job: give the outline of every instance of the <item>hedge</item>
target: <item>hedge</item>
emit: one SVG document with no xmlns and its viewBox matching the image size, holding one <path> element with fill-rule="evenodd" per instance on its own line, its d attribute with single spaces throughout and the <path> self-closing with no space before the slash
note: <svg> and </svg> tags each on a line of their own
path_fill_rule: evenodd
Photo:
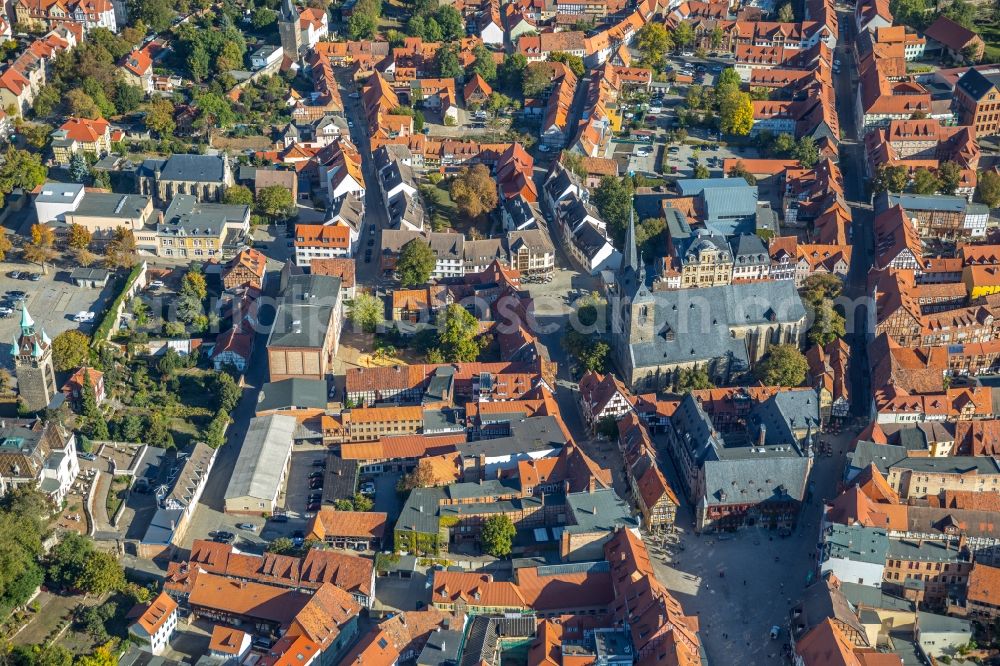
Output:
<svg viewBox="0 0 1000 666">
<path fill-rule="evenodd" d="M 95 329 L 92 335 L 91 347 L 97 348 L 101 342 L 107 341 L 111 335 L 111 330 L 118 318 L 120 308 L 131 288 L 142 272 L 143 264 L 139 262 L 131 271 L 125 281 L 125 284 L 111 304 L 105 310 L 101 322 Z"/>
</svg>

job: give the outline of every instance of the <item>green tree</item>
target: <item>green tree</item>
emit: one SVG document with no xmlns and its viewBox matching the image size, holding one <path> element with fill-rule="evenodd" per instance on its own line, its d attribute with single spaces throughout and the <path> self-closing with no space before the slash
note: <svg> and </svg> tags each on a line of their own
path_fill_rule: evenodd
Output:
<svg viewBox="0 0 1000 666">
<path fill-rule="evenodd" d="M 378 25 L 378 21 L 377 17 L 364 13 L 353 13 L 348 22 L 348 32 L 352 40 L 363 40 L 372 39 L 377 33 Z"/>
<path fill-rule="evenodd" d="M 971 30 L 975 30 L 976 6 L 964 0 L 953 0 L 952 4 L 945 8 L 942 14 L 966 28 Z"/>
<path fill-rule="evenodd" d="M 396 274 L 403 288 L 407 288 L 426 284 L 436 264 L 436 257 L 427 242 L 418 238 L 408 242 L 401 248 L 396 266 Z"/>
<path fill-rule="evenodd" d="M 3 162 L 0 166 L 0 208 L 5 204 L 5 197 L 16 188 L 20 188 L 26 191 L 31 191 L 44 182 L 47 176 L 48 170 L 42 163 L 40 154 L 14 148 L 8 148 L 3 157 Z"/>
<path fill-rule="evenodd" d="M 84 183 L 87 179 L 89 175 L 89 166 L 86 158 L 82 152 L 74 152 L 69 163 L 69 176 L 72 181 L 76 183 Z"/>
<path fill-rule="evenodd" d="M 640 53 L 640 61 L 642 65 L 658 72 L 663 70 L 666 63 L 666 54 L 672 47 L 671 37 L 664 24 L 655 22 L 648 22 L 640 30 L 636 38 L 636 47 Z"/>
<path fill-rule="evenodd" d="M 96 119 L 102 116 L 101 112 L 94 100 L 81 88 L 75 88 L 68 91 L 64 100 L 68 111 L 70 115 L 81 118 Z"/>
<path fill-rule="evenodd" d="M 801 290 L 803 299 L 809 304 L 815 306 L 821 303 L 825 300 L 832 300 L 837 298 L 841 294 L 843 287 L 843 282 L 838 276 L 828 273 L 816 273 L 807 277 L 804 281 Z"/>
<path fill-rule="evenodd" d="M 919 167 L 914 171 L 912 183 L 910 185 L 910 190 L 915 193 L 927 195 L 937 193 L 941 188 L 941 182 L 935 174 L 925 167 Z"/>
<path fill-rule="evenodd" d="M 688 393 L 694 390 L 701 390 L 715 388 L 707 371 L 704 367 L 696 366 L 694 367 L 681 369 L 678 375 L 676 386 L 676 392 L 684 394 Z"/>
<path fill-rule="evenodd" d="M 496 514 L 491 516 L 484 521 L 480 535 L 483 551 L 496 558 L 508 557 L 512 549 L 513 539 L 516 535 L 516 529 L 510 517 L 505 514 Z"/>
<path fill-rule="evenodd" d="M 497 68 L 491 52 L 482 44 L 478 44 L 473 51 L 474 61 L 472 67 L 472 71 L 478 73 L 482 78 L 491 83 L 496 80 L 497 72 Z"/>
<path fill-rule="evenodd" d="M 554 62 L 563 62 L 578 78 L 583 76 L 585 69 L 582 57 L 559 51 L 554 51 L 549 54 L 549 61 Z"/>
<path fill-rule="evenodd" d="M 162 97 L 157 97 L 146 105 L 145 125 L 150 131 L 155 133 L 159 138 L 165 138 L 169 137 L 174 133 L 176 126 L 174 119 L 174 105 L 169 100 Z"/>
<path fill-rule="evenodd" d="M 295 203 L 290 191 L 284 187 L 279 185 L 264 187 L 257 195 L 257 208 L 259 212 L 277 219 L 286 219 L 292 216 L 295 211 Z"/>
<path fill-rule="evenodd" d="M 377 329 L 384 321 L 384 304 L 381 299 L 373 295 L 365 293 L 359 293 L 354 299 L 351 306 L 350 316 L 353 323 L 368 333 L 374 333 Z"/>
<path fill-rule="evenodd" d="M 880 193 L 886 191 L 900 193 L 906 188 L 909 180 L 909 175 L 905 166 L 892 166 L 881 165 L 878 170 L 875 177 L 872 182 L 872 188 L 874 193 Z"/>
<path fill-rule="evenodd" d="M 608 226 L 615 243 L 620 246 L 624 238 L 630 216 L 633 212 L 633 202 L 634 188 L 630 178 L 617 178 L 613 176 L 604 176 L 601 180 L 598 187 L 594 192 L 593 201 L 601 216 Z"/>
<path fill-rule="evenodd" d="M 443 5 L 434 13 L 434 20 L 441 29 L 441 40 L 448 42 L 455 41 L 465 36 L 465 23 L 460 12 L 452 6 Z"/>
<path fill-rule="evenodd" d="M 275 11 L 266 7 L 258 7 L 253 12 L 251 18 L 251 23 L 255 29 L 260 30 L 277 22 L 278 15 Z"/>
<path fill-rule="evenodd" d="M 806 358 L 795 345 L 791 344 L 772 345 L 765 357 L 754 368 L 754 376 L 766 386 L 781 386 L 792 387 L 799 386 L 804 383 L 808 369 L 808 364 Z"/>
<path fill-rule="evenodd" d="M 42 540 L 52 508 L 44 494 L 26 485 L 11 489 L 0 498 L 0 593 L 0 608 L 8 614 L 14 608 L 27 602 L 44 579 L 43 570 L 39 563 L 43 553 Z"/>
<path fill-rule="evenodd" d="M 104 170 L 92 169 L 91 172 L 92 185 L 94 188 L 112 191 L 112 185 L 109 172 Z"/>
<path fill-rule="evenodd" d="M 524 72 L 522 80 L 522 96 L 527 99 L 536 97 L 551 85 L 551 81 L 543 63 L 529 63 Z"/>
<path fill-rule="evenodd" d="M 523 93 L 523 77 L 528 64 L 525 55 L 518 53 L 506 55 L 502 64 L 498 69 L 498 83 L 508 96 L 515 97 Z"/>
<path fill-rule="evenodd" d="M 706 179 L 710 177 L 710 172 L 708 168 L 703 164 L 699 161 L 697 161 L 694 167 L 693 172 L 693 177 L 697 179 Z"/>
<path fill-rule="evenodd" d="M 253 193 L 248 187 L 241 185 L 235 185 L 227 188 L 223 196 L 223 203 L 230 205 L 236 205 L 253 206 L 255 202 Z"/>
<path fill-rule="evenodd" d="M 953 195 L 961 182 L 962 176 L 962 168 L 956 163 L 952 161 L 946 161 L 940 163 L 937 173 L 937 176 L 941 183 L 941 193 L 947 195 Z"/>
<path fill-rule="evenodd" d="M 132 112 L 140 107 L 144 98 L 144 93 L 141 88 L 122 82 L 116 84 L 114 95 L 114 104 L 118 112 L 123 114 Z"/>
<path fill-rule="evenodd" d="M 673 42 L 679 47 L 683 48 L 693 43 L 695 37 L 693 29 L 687 22 L 680 22 L 672 33 Z"/>
<path fill-rule="evenodd" d="M 815 316 L 813 325 L 808 332 L 807 337 L 811 343 L 823 346 L 846 334 L 846 323 L 844 318 L 834 309 L 831 301 L 824 299 L 814 309 Z"/>
<path fill-rule="evenodd" d="M 890 5 L 890 10 L 894 17 L 897 25 L 907 25 L 919 30 L 924 28 L 927 23 L 927 5 L 926 0 L 891 0 Z"/>
<path fill-rule="evenodd" d="M 739 75 L 734 68 L 728 67 L 721 71 L 716 82 L 716 88 L 732 87 L 739 91 L 741 80 Z"/>
<path fill-rule="evenodd" d="M 90 341 L 88 337 L 76 329 L 70 329 L 59 334 L 53 339 L 52 346 L 53 363 L 55 370 L 62 372 L 72 370 L 84 365 L 89 357 Z"/>
<path fill-rule="evenodd" d="M 295 549 L 294 543 L 290 538 L 284 537 L 279 537 L 269 542 L 267 549 L 268 552 L 279 554 L 291 554 Z"/>
<path fill-rule="evenodd" d="M 166 0 L 131 0 L 127 3 L 129 16 L 140 19 L 146 25 L 155 32 L 161 32 L 167 29 L 175 14 L 174 10 L 175 4 Z"/>
<path fill-rule="evenodd" d="M 228 128 L 236 122 L 236 115 L 228 98 L 223 95 L 210 92 L 195 95 L 194 104 L 198 111 L 196 122 L 198 126 L 206 128 Z"/>
<path fill-rule="evenodd" d="M 475 316 L 459 304 L 450 304 L 438 314 L 437 319 L 438 338 L 439 348 L 447 362 L 471 362 L 477 360 L 482 348 L 479 336 L 479 323 Z"/>
<path fill-rule="evenodd" d="M 820 159 L 819 149 L 812 137 L 808 136 L 803 136 L 797 142 L 792 152 L 792 157 L 798 160 L 803 167 L 809 169 L 813 167 Z"/>
<path fill-rule="evenodd" d="M 77 584 L 81 580 L 86 562 L 94 553 L 93 544 L 84 536 L 75 532 L 68 532 L 59 543 L 51 549 L 46 559 L 46 578 L 51 586 L 64 591 L 75 591 L 80 589 Z"/>
<path fill-rule="evenodd" d="M 124 588 L 126 583 L 123 569 L 120 563 L 111 554 L 101 551 L 94 550 L 87 558 L 73 587 L 87 594 L 101 595 Z"/>
<path fill-rule="evenodd" d="M 778 22 L 790 23 L 795 21 L 794 11 L 790 2 L 785 2 L 778 10 Z"/>
<path fill-rule="evenodd" d="M 452 44 L 446 44 L 439 49 L 435 57 L 435 63 L 438 73 L 441 78 L 456 78 L 463 75 L 463 70 L 459 61 L 456 47 Z"/>
<path fill-rule="evenodd" d="M 975 197 L 977 201 L 993 208 L 1000 206 L 1000 174 L 995 171 L 981 171 L 978 175 L 978 179 Z"/>
</svg>

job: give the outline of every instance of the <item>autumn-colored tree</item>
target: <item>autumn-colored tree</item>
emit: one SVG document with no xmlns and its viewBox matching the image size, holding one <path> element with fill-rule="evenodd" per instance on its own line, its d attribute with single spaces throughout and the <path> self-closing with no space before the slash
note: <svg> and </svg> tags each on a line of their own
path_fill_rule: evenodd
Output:
<svg viewBox="0 0 1000 666">
<path fill-rule="evenodd" d="M 53 229 L 44 224 L 36 223 L 31 227 L 31 242 L 25 245 L 23 249 L 23 257 L 26 261 L 40 265 L 44 268 L 46 264 L 54 258 L 55 254 L 53 247 L 55 236 Z"/>
<path fill-rule="evenodd" d="M 4 261 L 7 255 L 13 247 L 13 244 L 10 240 L 5 232 L 0 231 L 0 261 Z"/>
<path fill-rule="evenodd" d="M 84 249 L 88 247 L 92 239 L 89 231 L 82 225 L 74 223 L 69 226 L 68 243 L 71 248 L 78 249 Z"/>
<path fill-rule="evenodd" d="M 111 268 L 129 268 L 135 265 L 137 258 L 136 243 L 135 238 L 131 230 L 123 228 L 118 228 L 114 230 L 112 238 L 107 244 L 105 250 L 105 262 Z"/>
<path fill-rule="evenodd" d="M 478 164 L 470 168 L 465 168 L 453 179 L 450 189 L 451 196 L 462 214 L 469 218 L 476 218 L 494 209 L 498 202 L 498 195 L 495 182 L 487 166 Z"/>
</svg>

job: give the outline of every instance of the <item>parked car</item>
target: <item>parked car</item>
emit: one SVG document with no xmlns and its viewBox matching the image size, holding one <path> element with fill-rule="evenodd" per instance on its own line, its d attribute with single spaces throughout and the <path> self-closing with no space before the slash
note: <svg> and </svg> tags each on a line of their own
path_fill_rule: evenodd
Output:
<svg viewBox="0 0 1000 666">
<path fill-rule="evenodd" d="M 253 532 L 257 529 L 256 525 L 249 523 L 237 523 L 236 526 L 237 528 Z"/>
<path fill-rule="evenodd" d="M 32 273 L 28 275 L 28 279 L 33 282 L 37 282 L 41 280 L 41 274 L 37 273 Z"/>
<path fill-rule="evenodd" d="M 10 317 L 13 313 L 13 309 L 5 306 L 0 306 L 0 318 L 6 318 Z"/>
<path fill-rule="evenodd" d="M 154 280 L 149 283 L 148 287 L 151 289 L 160 289 L 164 287 L 164 282 L 160 280 Z"/>
<path fill-rule="evenodd" d="M 320 510 L 321 506 L 319 502 L 313 502 L 315 503 L 310 503 L 307 507 L 307 511 L 311 512 L 315 512 Z"/>
<path fill-rule="evenodd" d="M 236 535 L 230 532 L 226 531 L 217 531 L 210 535 L 218 542 L 225 543 L 231 543 L 236 539 Z"/>
<path fill-rule="evenodd" d="M 16 279 L 20 279 L 21 273 L 20 271 L 11 271 L 7 274 L 9 278 Z"/>
<path fill-rule="evenodd" d="M 375 495 L 375 486 L 373 482 L 369 481 L 362 484 L 361 483 L 360 490 L 361 493 L 367 495 Z"/>
<path fill-rule="evenodd" d="M 23 299 L 26 295 L 25 291 L 17 290 L 10 290 L 6 292 L 8 297 L 13 298 L 11 299 L 18 300 Z"/>
<path fill-rule="evenodd" d="M 286 514 L 278 514 L 272 516 L 271 521 L 277 523 L 284 523 L 288 522 L 289 518 Z"/>
<path fill-rule="evenodd" d="M 91 311 L 80 311 L 73 317 L 73 321 L 80 323 L 81 322 L 92 322 L 95 318 L 95 313 Z"/>
<path fill-rule="evenodd" d="M 78 452 L 78 457 L 84 460 L 91 461 L 95 461 L 97 457 L 95 454 L 86 452 Z"/>
<path fill-rule="evenodd" d="M 324 474 L 322 471 L 314 471 L 309 474 L 309 478 L 312 479 L 319 479 L 323 478 Z"/>
</svg>

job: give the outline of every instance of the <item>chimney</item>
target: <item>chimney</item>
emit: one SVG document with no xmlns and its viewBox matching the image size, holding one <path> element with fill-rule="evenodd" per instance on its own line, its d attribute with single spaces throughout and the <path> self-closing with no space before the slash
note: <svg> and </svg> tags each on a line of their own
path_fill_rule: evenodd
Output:
<svg viewBox="0 0 1000 666">
<path fill-rule="evenodd" d="M 762 423 L 760 426 L 758 441 L 758 446 L 764 447 L 765 443 L 766 433 L 766 425 Z"/>
<path fill-rule="evenodd" d="M 588 482 L 588 493 L 594 493 L 596 489 L 596 480 L 594 476 L 590 475 Z"/>
</svg>

